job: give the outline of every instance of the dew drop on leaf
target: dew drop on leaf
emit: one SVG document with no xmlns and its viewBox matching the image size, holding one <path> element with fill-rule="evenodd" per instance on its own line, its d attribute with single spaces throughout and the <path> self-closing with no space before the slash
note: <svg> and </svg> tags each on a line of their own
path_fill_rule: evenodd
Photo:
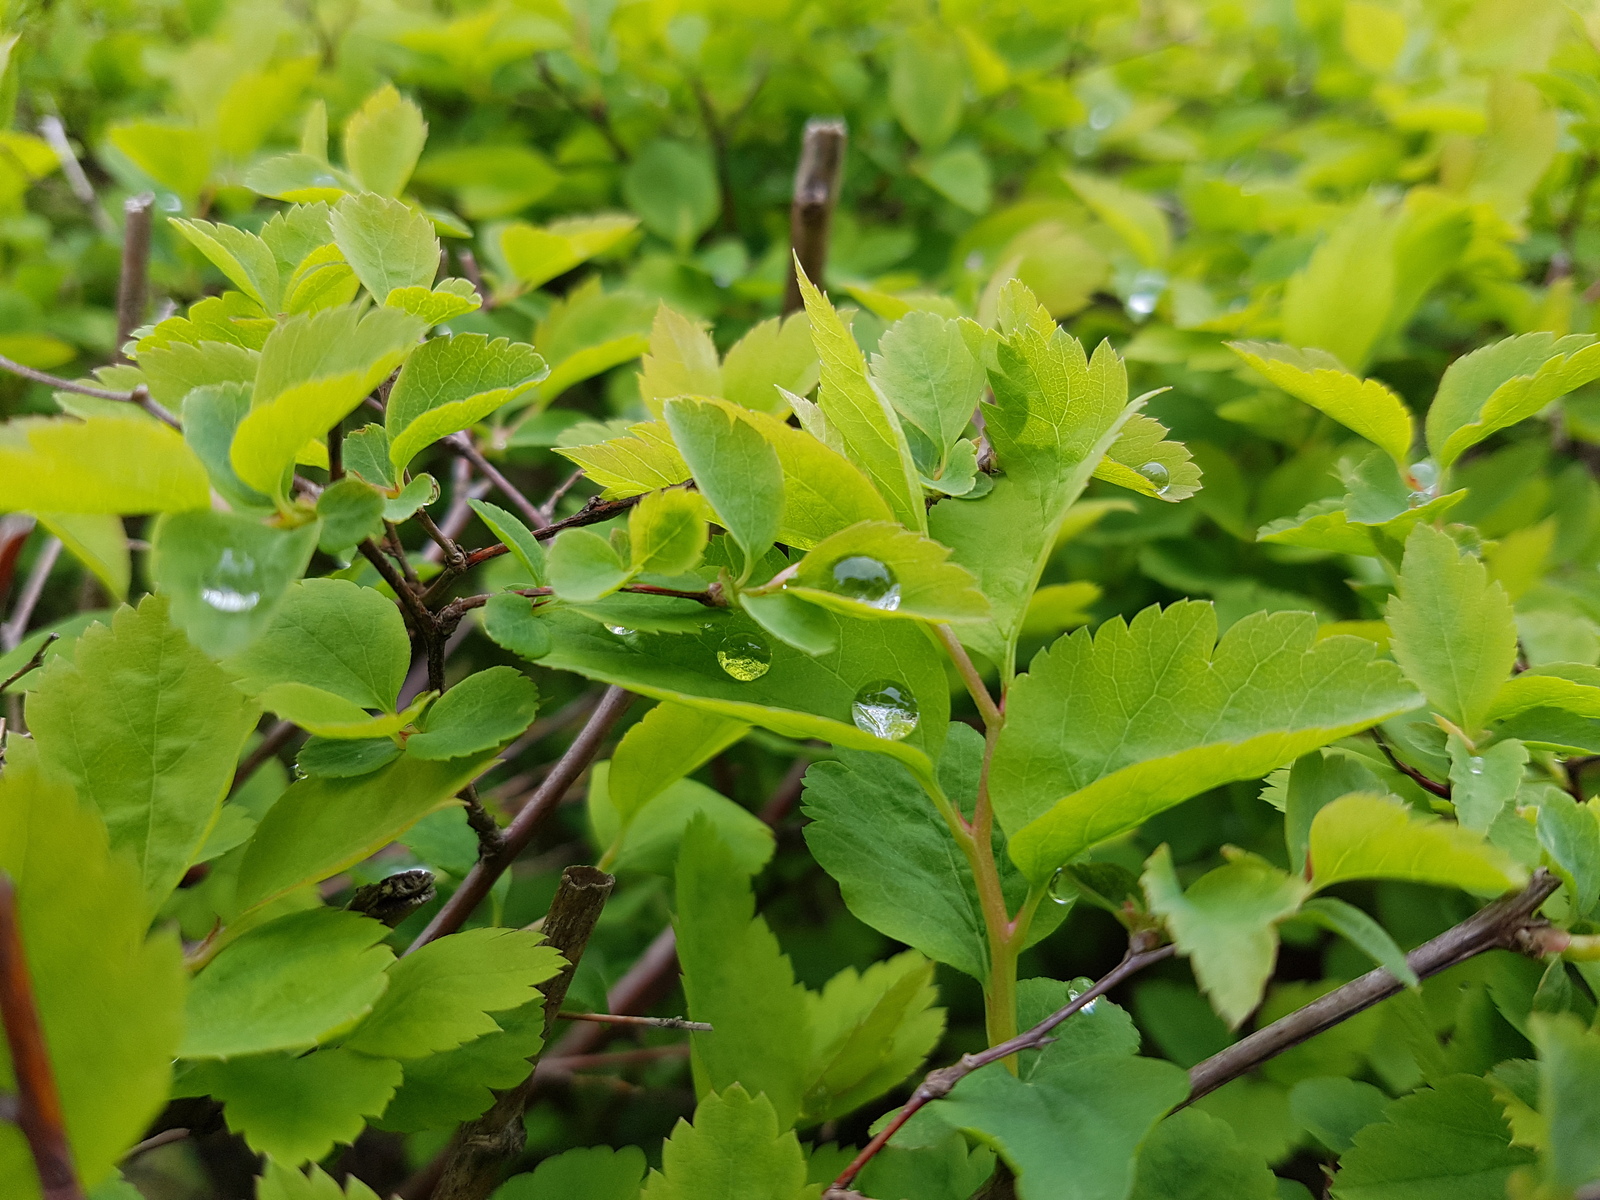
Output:
<svg viewBox="0 0 1600 1200">
<path fill-rule="evenodd" d="M 1150 461 L 1138 467 L 1137 472 L 1154 486 L 1158 495 L 1165 494 L 1170 481 L 1170 474 L 1168 468 L 1162 463 L 1155 461 Z"/>
<path fill-rule="evenodd" d="M 1474 776 L 1479 776 L 1483 774 L 1484 768 L 1484 758 L 1477 756 L 1470 756 L 1467 761 L 1469 773 Z"/>
<path fill-rule="evenodd" d="M 899 607 L 901 596 L 900 587 L 892 570 L 880 560 L 864 555 L 852 555 L 837 561 L 832 569 L 833 590 L 838 594 L 883 611 L 894 611 Z"/>
<path fill-rule="evenodd" d="M 608 624 L 604 625 L 608 631 L 618 637 L 625 638 L 632 636 L 636 631 L 628 627 L 619 625 Z"/>
<path fill-rule="evenodd" d="M 717 650 L 717 660 L 724 672 L 739 682 L 751 682 L 766 674 L 771 667 L 771 649 L 761 638 L 748 634 L 736 633 L 728 636 Z"/>
<path fill-rule="evenodd" d="M 232 547 L 224 548 L 218 564 L 202 583 L 201 596 L 205 603 L 218 611 L 230 614 L 248 612 L 257 606 L 261 598 L 260 591 L 252 586 L 256 569 L 253 558 L 245 553 L 235 557 Z"/>
<path fill-rule="evenodd" d="M 852 718 L 855 725 L 865 732 L 886 740 L 902 740 L 916 729 L 920 714 L 910 690 L 904 684 L 885 680 L 864 685 L 858 692 L 852 705 Z"/>
<path fill-rule="evenodd" d="M 1050 899 L 1058 905 L 1072 905 L 1078 897 L 1078 891 L 1067 876 L 1064 868 L 1058 868 L 1049 883 L 1048 892 Z"/>
</svg>

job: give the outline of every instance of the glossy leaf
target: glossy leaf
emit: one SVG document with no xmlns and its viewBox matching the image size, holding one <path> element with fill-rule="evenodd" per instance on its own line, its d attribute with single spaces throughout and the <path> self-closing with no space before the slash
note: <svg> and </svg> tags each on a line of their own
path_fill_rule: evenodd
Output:
<svg viewBox="0 0 1600 1200">
<path fill-rule="evenodd" d="M 401 202 L 369 192 L 342 198 L 333 208 L 328 226 L 341 254 L 369 293 L 382 305 L 396 288 L 430 287 L 439 269 L 440 248 L 429 219 Z"/>
<path fill-rule="evenodd" d="M 543 585 L 546 577 L 545 552 L 530 530 L 517 517 L 500 507 L 479 499 L 471 499 L 468 504 L 490 530 L 507 548 L 528 574 L 535 585 Z"/>
<path fill-rule="evenodd" d="M 1461 888 L 1479 895 L 1495 896 L 1524 884 L 1527 872 L 1502 851 L 1461 826 L 1422 818 L 1394 798 L 1356 793 L 1329 804 L 1318 813 L 1311 826 L 1309 860 L 1314 869 L 1312 885 L 1318 890 L 1348 879 L 1389 878 Z"/>
<path fill-rule="evenodd" d="M 407 738 L 406 749 L 411 756 L 429 760 L 454 759 L 496 748 L 523 732 L 538 713 L 539 695 L 537 686 L 516 668 L 498 665 L 468 676 L 434 701 L 419 724 L 419 731 Z"/>
<path fill-rule="evenodd" d="M 176 431 L 146 418 L 101 416 L 82 421 L 71 419 L 21 418 L 0 427 L 0 510 L 70 514 L 178 512 L 209 507 L 209 484 L 200 460 Z"/>
<path fill-rule="evenodd" d="M 823 539 L 800 561 L 786 590 L 815 604 L 852 615 L 874 618 L 895 616 L 934 621 L 962 621 L 988 616 L 988 604 L 969 572 L 949 561 L 949 550 L 930 539 L 883 522 L 863 522 Z"/>
<path fill-rule="evenodd" d="M 386 410 L 385 422 L 390 436 L 390 459 L 398 473 L 416 454 L 434 442 L 454 432 L 467 429 L 536 385 L 549 372 L 543 360 L 531 346 L 481 334 L 460 334 L 428 340 L 408 358 L 392 388 Z"/>
<path fill-rule="evenodd" d="M 1414 435 L 1412 417 L 1401 398 L 1379 381 L 1359 378 L 1330 352 L 1313 348 L 1301 350 L 1275 343 L 1243 342 L 1229 344 L 1230 348 L 1271 383 L 1322 412 L 1384 450 L 1402 470 L 1408 465 Z"/>
<path fill-rule="evenodd" d="M 665 420 L 701 494 L 705 496 L 745 554 L 746 576 L 777 538 L 784 499 L 782 466 L 774 449 L 753 427 L 720 407 L 690 398 L 678 398 L 665 405 Z"/>
</svg>

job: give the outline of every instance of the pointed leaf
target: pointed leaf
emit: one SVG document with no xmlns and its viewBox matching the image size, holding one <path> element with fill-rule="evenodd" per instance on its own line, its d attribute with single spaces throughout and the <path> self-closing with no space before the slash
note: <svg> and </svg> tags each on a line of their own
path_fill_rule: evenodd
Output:
<svg viewBox="0 0 1600 1200">
<path fill-rule="evenodd" d="M 662 1147 L 662 1167 L 649 1173 L 641 1200 L 816 1200 L 820 1187 L 806 1184 L 805 1160 L 794 1134 L 782 1129 L 771 1102 L 762 1095 L 751 1096 L 737 1084 L 719 1094 L 705 1095 L 697 1106 L 693 1126 L 681 1120 Z"/>
<path fill-rule="evenodd" d="M 429 288 L 439 271 L 440 247 L 429 218 L 399 201 L 369 192 L 342 198 L 333 208 L 328 227 L 340 252 L 371 296 L 382 305 L 396 288 Z"/>
<path fill-rule="evenodd" d="M 617 245 L 638 226 L 638 217 L 618 214 L 600 214 L 592 216 L 562 219 L 542 228 L 520 223 L 509 224 L 500 235 L 501 251 L 514 276 L 526 287 L 536 288 L 587 260 Z"/>
<path fill-rule="evenodd" d="M 810 335 L 808 319 L 802 311 L 782 319 L 770 318 L 753 327 L 729 349 L 722 363 L 722 396 L 732 402 L 756 411 L 782 416 L 787 408 L 782 391 L 805 396 L 817 385 L 820 367 Z"/>
<path fill-rule="evenodd" d="M 1414 434 L 1411 414 L 1398 395 L 1377 380 L 1363 379 L 1349 371 L 1332 353 L 1314 348 L 1298 349 L 1277 343 L 1237 342 L 1228 346 L 1271 383 L 1322 412 L 1384 450 L 1402 470 L 1408 465 Z"/>
<path fill-rule="evenodd" d="M 756 562 L 765 555 L 777 536 L 784 500 L 782 468 L 775 450 L 755 428 L 718 406 L 682 396 L 665 404 L 665 419 L 678 448 L 694 476 L 698 488 L 715 509 L 721 522 L 744 551 L 747 577 Z"/>
<path fill-rule="evenodd" d="M 229 225 L 196 220 L 169 219 L 169 224 L 176 229 L 220 270 L 227 279 L 258 304 L 268 314 L 278 313 L 281 296 L 281 283 L 278 263 L 271 247 L 260 237 Z"/>
<path fill-rule="evenodd" d="M 1319 890 L 1345 880 L 1366 878 L 1397 879 L 1458 888 L 1481 895 L 1494 896 L 1524 885 L 1528 872 L 1503 851 L 1458 825 L 1422 818 L 1397 799 L 1356 792 L 1323 808 L 1313 821 L 1310 842 L 1313 888 Z"/>
<path fill-rule="evenodd" d="M 544 361 L 531 346 L 481 334 L 459 334 L 425 341 L 407 360 L 390 393 L 384 420 L 391 439 L 389 454 L 396 471 L 402 470 L 418 452 L 443 437 L 467 429 L 531 389 L 549 373 Z"/>
<path fill-rule="evenodd" d="M 608 789 L 610 801 L 625 822 L 672 781 L 685 777 L 745 735 L 750 725 L 718 714 L 668 701 L 657 705 L 625 733 L 611 759 Z"/>
<path fill-rule="evenodd" d="M 1548 332 L 1536 332 L 1502 340 L 1461 357 L 1445 370 L 1427 418 L 1427 442 L 1443 467 L 1449 467 L 1466 450 L 1497 431 L 1532 416 L 1563 395 L 1600 376 L 1600 346 L 1590 334 L 1560 337 Z"/>
<path fill-rule="evenodd" d="M 346 124 L 344 132 L 344 154 L 347 167 L 365 190 L 385 196 L 398 196 L 409 179 L 426 140 L 427 125 L 418 106 L 400 95 L 392 85 L 384 85 L 370 96 Z"/>
<path fill-rule="evenodd" d="M 966 569 L 948 561 L 951 551 L 927 538 L 885 522 L 862 522 L 823 539 L 798 563 L 793 580 L 786 590 L 815 604 L 849 614 L 874 618 L 895 616 L 932 621 L 965 621 L 988 616 L 989 604 Z"/>
<path fill-rule="evenodd" d="M 722 395 L 722 379 L 715 346 L 702 326 L 663 304 L 656 311 L 650 338 L 650 352 L 642 358 L 639 384 L 641 397 L 654 416 L 660 417 L 664 400 L 689 395 L 718 396 Z"/>
<path fill-rule="evenodd" d="M 502 746 L 523 732 L 538 714 L 539 694 L 537 686 L 513 666 L 496 666 L 471 674 L 444 693 L 429 708 L 416 733 L 405 741 L 408 754 L 430 761 L 457 758 Z"/>
<path fill-rule="evenodd" d="M 684 574 L 699 565 L 708 540 L 708 533 L 701 497 L 682 490 L 663 490 L 646 495 L 629 513 L 629 545 L 632 571 L 669 575 Z"/>
<path fill-rule="evenodd" d="M 176 512 L 209 507 L 209 487 L 204 467 L 177 431 L 145 417 L 104 417 L 85 420 L 22 418 L 0 425 L 0 511 L 40 511 L 63 514 Z"/>
</svg>

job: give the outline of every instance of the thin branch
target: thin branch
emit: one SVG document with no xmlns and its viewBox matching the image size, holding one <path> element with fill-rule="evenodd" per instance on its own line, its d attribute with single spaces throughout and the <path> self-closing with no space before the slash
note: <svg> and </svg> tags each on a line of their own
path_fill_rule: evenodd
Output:
<svg viewBox="0 0 1600 1200">
<path fill-rule="evenodd" d="M 1096 999 L 1139 971 L 1172 955 L 1175 948 L 1170 944 L 1158 946 L 1149 945 L 1149 934 L 1135 934 L 1123 959 L 1112 971 L 1034 1027 L 980 1053 L 964 1055 L 956 1064 L 930 1072 L 888 1126 L 872 1139 L 836 1179 L 824 1195 L 824 1200 L 845 1192 L 858 1174 L 911 1117 L 929 1102 L 945 1097 L 964 1078 L 975 1071 L 1025 1050 L 1040 1049 L 1054 1040 L 1048 1035 L 1059 1025 L 1088 1006 Z"/>
<path fill-rule="evenodd" d="M 62 549 L 62 542 L 52 536 L 41 549 L 9 620 L 0 627 L 0 652 L 8 652 L 16 648 L 22 641 L 45 586 Z"/>
<path fill-rule="evenodd" d="M 409 954 L 436 939 L 459 930 L 502 873 L 507 870 L 526 847 L 539 825 L 553 810 L 570 785 L 587 769 L 612 729 L 632 701 L 632 695 L 620 687 L 609 687 L 586 724 L 503 834 L 503 844 L 495 854 L 476 863 L 460 886 L 408 949 Z"/>
<path fill-rule="evenodd" d="M 1400 992 L 1404 985 L 1384 968 L 1376 969 L 1330 992 L 1196 1065 L 1190 1072 L 1190 1103 L 1282 1052 Z M 1491 949 L 1520 949 L 1529 930 L 1538 924 L 1533 914 L 1559 886 L 1559 880 L 1541 867 L 1521 893 L 1490 904 L 1461 923 L 1409 953 L 1406 960 L 1421 980 Z"/>
<path fill-rule="evenodd" d="M 1443 799 L 1451 799 L 1452 791 L 1449 785 L 1436 782 L 1420 771 L 1399 759 L 1376 726 L 1368 730 L 1393 766 L 1430 794 Z"/>
<path fill-rule="evenodd" d="M 119 359 L 125 361 L 123 348 L 132 332 L 142 324 L 148 303 L 149 266 L 154 198 L 153 193 L 145 192 L 125 200 L 123 240 L 117 300 L 116 351 Z"/>
<path fill-rule="evenodd" d="M 504 835 L 499 825 L 483 805 L 473 784 L 468 784 L 459 795 L 465 806 L 467 821 L 478 841 L 478 856 L 481 860 L 494 854 L 502 844 Z"/>
<path fill-rule="evenodd" d="M 565 496 L 585 475 L 584 469 L 580 468 L 571 474 L 557 486 L 539 509 L 542 519 L 539 525 L 550 525 L 554 520 L 554 512 L 559 503 Z"/>
<path fill-rule="evenodd" d="M 113 401 L 133 402 L 134 396 L 132 392 L 115 391 L 77 381 L 69 380 L 24 365 L 4 356 L 0 356 L 0 369 L 37 383 L 41 383 L 56 389 Z"/>
<path fill-rule="evenodd" d="M 407 555 L 396 524 L 384 519 L 385 536 L 381 547 L 399 567 L 406 582 L 414 587 L 420 586 L 420 580 Z"/>
<path fill-rule="evenodd" d="M 455 574 L 459 574 L 466 569 L 466 555 L 451 537 L 436 524 L 425 508 L 419 508 L 416 514 L 417 520 L 430 540 L 441 552 L 444 558 L 446 567 Z"/>
<path fill-rule="evenodd" d="M 847 138 L 846 126 L 842 120 L 813 118 L 806 123 L 801 154 L 796 173 L 791 211 L 791 243 L 793 258 L 819 288 L 823 286 L 833 211 L 838 198 Z M 786 316 L 803 308 L 797 273 L 791 260 L 782 311 Z"/>
<path fill-rule="evenodd" d="M 191 1129 L 179 1127 L 164 1130 L 138 1143 L 126 1152 L 121 1159 L 121 1164 L 126 1165 L 146 1153 L 160 1147 L 188 1139 L 191 1134 Z"/>
<path fill-rule="evenodd" d="M 784 821 L 802 796 L 804 777 L 812 762 L 810 755 L 802 754 L 794 759 L 780 783 L 759 812 L 759 819 L 770 828 L 775 828 Z"/>
<path fill-rule="evenodd" d="M 77 1175 L 67 1137 L 59 1095 L 31 985 L 19 924 L 15 888 L 9 874 L 0 870 L 0 1018 L 3 1022 L 17 1084 L 16 1123 L 27 1141 L 37 1170 L 44 1200 L 83 1200 L 84 1194 Z"/>
<path fill-rule="evenodd" d="M 955 666 L 977 707 L 986 727 L 997 727 L 1003 723 L 1003 715 L 957 635 L 948 624 L 937 624 L 933 627 Z"/>
<path fill-rule="evenodd" d="M 521 1153 L 525 1142 L 524 1113 L 533 1088 L 533 1069 L 521 1084 L 498 1094 L 490 1110 L 459 1129 L 434 1194 L 435 1200 L 484 1200 L 496 1187 L 507 1166 Z M 553 1023 L 615 881 L 612 876 L 591 866 L 577 865 L 564 869 L 560 884 L 544 922 L 545 941 L 561 953 L 566 963 L 561 972 L 543 986 L 546 1034 Z"/>
<path fill-rule="evenodd" d="M 465 458 L 506 497 L 531 524 L 536 529 L 546 523 L 539 509 L 488 460 L 465 433 L 457 433 L 441 440 L 445 446 Z"/>
<path fill-rule="evenodd" d="M 714 1032 L 713 1026 L 707 1023 L 691 1021 L 682 1017 L 653 1017 L 623 1014 L 576 1012 L 563 1011 L 558 1014 L 558 1019 L 611 1025 L 697 1032 Z"/>
<path fill-rule="evenodd" d="M 29 660 L 4 680 L 0 682 L 0 694 L 4 693 L 15 683 L 41 665 L 50 647 L 58 640 L 60 635 L 56 633 L 50 633 Z"/>
<path fill-rule="evenodd" d="M 331 426 L 327 434 L 328 474 L 330 482 L 337 481 L 345 477 L 342 451 L 343 441 L 343 426 L 341 421 Z"/>
</svg>

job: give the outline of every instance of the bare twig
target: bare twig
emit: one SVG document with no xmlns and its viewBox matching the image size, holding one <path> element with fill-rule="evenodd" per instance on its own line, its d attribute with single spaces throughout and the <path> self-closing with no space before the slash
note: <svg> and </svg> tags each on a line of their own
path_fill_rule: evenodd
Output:
<svg viewBox="0 0 1600 1200">
<path fill-rule="evenodd" d="M 546 523 L 539 509 L 488 460 L 465 433 L 457 433 L 442 440 L 442 444 L 471 462 L 473 466 L 501 492 L 536 529 Z"/>
<path fill-rule="evenodd" d="M 59 638 L 59 634 L 51 633 L 45 639 L 38 649 L 23 666 L 19 668 L 4 680 L 0 682 L 0 693 L 4 693 L 15 683 L 41 665 L 49 649 Z"/>
<path fill-rule="evenodd" d="M 19 596 L 9 621 L 0 626 L 0 652 L 8 652 L 16 648 L 22 641 L 45 586 L 62 550 L 62 544 L 59 539 L 52 537 L 42 547 Z"/>
<path fill-rule="evenodd" d="M 626 1014 L 571 1012 L 562 1011 L 558 1015 L 558 1019 L 611 1025 L 697 1032 L 713 1032 L 713 1026 L 707 1023 L 691 1021 L 681 1017 L 651 1017 Z"/>
<path fill-rule="evenodd" d="M 499 849 L 505 837 L 501 828 L 481 802 L 475 786 L 469 783 L 459 795 L 465 807 L 467 822 L 477 838 L 480 860 L 489 857 Z"/>
<path fill-rule="evenodd" d="M 1403 983 L 1381 967 L 1342 986 L 1238 1042 L 1190 1069 L 1191 1103 L 1274 1056 L 1351 1017 L 1403 989 Z M 1406 960 L 1421 980 L 1491 949 L 1517 949 L 1536 922 L 1533 914 L 1559 886 L 1559 880 L 1541 867 L 1522 892 L 1490 904 L 1461 923 L 1409 953 Z"/>
<path fill-rule="evenodd" d="M 17 1084 L 16 1123 L 27 1141 L 37 1170 L 44 1200 L 83 1200 L 84 1194 L 76 1172 L 65 1129 L 63 1112 L 35 1001 L 22 942 L 14 884 L 7 872 L 0 871 L 0 1008 Z"/>
<path fill-rule="evenodd" d="M 1445 799 L 1450 799 L 1452 792 L 1450 785 L 1436 782 L 1416 768 L 1400 760 L 1376 726 L 1368 730 L 1393 767 L 1409 778 L 1429 794 Z"/>
<path fill-rule="evenodd" d="M 75 197 L 98 214 L 101 218 L 98 222 L 104 232 L 110 232 L 109 223 L 100 212 L 96 193 L 81 164 L 67 136 L 63 123 L 57 115 L 51 114 L 41 118 L 39 125 L 40 134 L 55 153 L 63 173 Z"/>
<path fill-rule="evenodd" d="M 541 525 L 550 525 L 554 520 L 554 512 L 560 501 L 585 474 L 584 470 L 580 468 L 572 473 L 555 488 L 543 505 L 539 506 L 539 510 L 542 517 Z"/>
<path fill-rule="evenodd" d="M 836 1179 L 824 1196 L 835 1197 L 848 1188 L 858 1174 L 911 1117 L 927 1103 L 947 1096 L 959 1081 L 975 1071 L 1025 1050 L 1040 1049 L 1054 1040 L 1049 1035 L 1057 1026 L 1142 969 L 1170 956 L 1176 948 L 1171 945 L 1153 945 L 1149 933 L 1133 934 L 1128 951 L 1117 967 L 1037 1025 L 980 1053 L 965 1055 L 956 1063 L 929 1073 L 894 1119 L 871 1140 Z"/>
<path fill-rule="evenodd" d="M 345 475 L 342 453 L 343 435 L 342 421 L 331 426 L 327 434 L 328 476 L 330 483 L 342 479 Z"/>
<path fill-rule="evenodd" d="M 119 359 L 125 359 L 123 348 L 133 330 L 142 324 L 148 303 L 148 274 L 154 199 L 153 193 L 145 192 L 125 200 L 123 240 L 117 302 L 116 348 Z"/>
<path fill-rule="evenodd" d="M 121 1160 L 123 1166 L 152 1150 L 187 1139 L 191 1134 L 191 1129 L 178 1127 L 164 1130 L 138 1143 L 128 1150 Z"/>
<path fill-rule="evenodd" d="M 521 1153 L 525 1139 L 523 1114 L 533 1086 L 533 1071 L 519 1086 L 497 1094 L 495 1103 L 486 1113 L 459 1128 L 434 1193 L 434 1200 L 483 1200 L 493 1191 L 507 1167 Z M 567 960 L 562 972 L 543 986 L 546 1032 L 556 1017 L 615 878 L 593 867 L 579 865 L 566 868 L 544 923 L 545 940 Z"/>
<path fill-rule="evenodd" d="M 9 358 L 0 355 L 0 369 L 37 383 L 44 384 L 56 389 L 113 401 L 134 402 L 133 392 L 114 391 L 78 381 L 69 380 L 28 367 Z"/>
<path fill-rule="evenodd" d="M 846 126 L 842 120 L 813 118 L 805 127 L 802 150 L 796 174 L 791 212 L 791 244 L 794 256 L 809 278 L 822 288 L 828 251 L 833 211 L 838 198 L 847 138 Z M 803 306 L 798 277 L 791 264 L 782 311 L 787 314 L 799 311 Z"/>
<path fill-rule="evenodd" d="M 490 857 L 480 859 L 456 891 L 407 950 L 408 954 L 438 938 L 457 931 L 490 890 L 496 880 L 524 850 L 535 831 L 569 787 L 597 755 L 606 737 L 633 699 L 630 693 L 613 685 L 606 692 L 582 730 L 527 803 L 504 830 L 501 848 Z"/>
<path fill-rule="evenodd" d="M 267 731 L 260 742 L 238 765 L 229 790 L 230 797 L 239 791 L 265 762 L 277 755 L 300 731 L 298 726 L 286 720 L 279 720 Z"/>
</svg>

